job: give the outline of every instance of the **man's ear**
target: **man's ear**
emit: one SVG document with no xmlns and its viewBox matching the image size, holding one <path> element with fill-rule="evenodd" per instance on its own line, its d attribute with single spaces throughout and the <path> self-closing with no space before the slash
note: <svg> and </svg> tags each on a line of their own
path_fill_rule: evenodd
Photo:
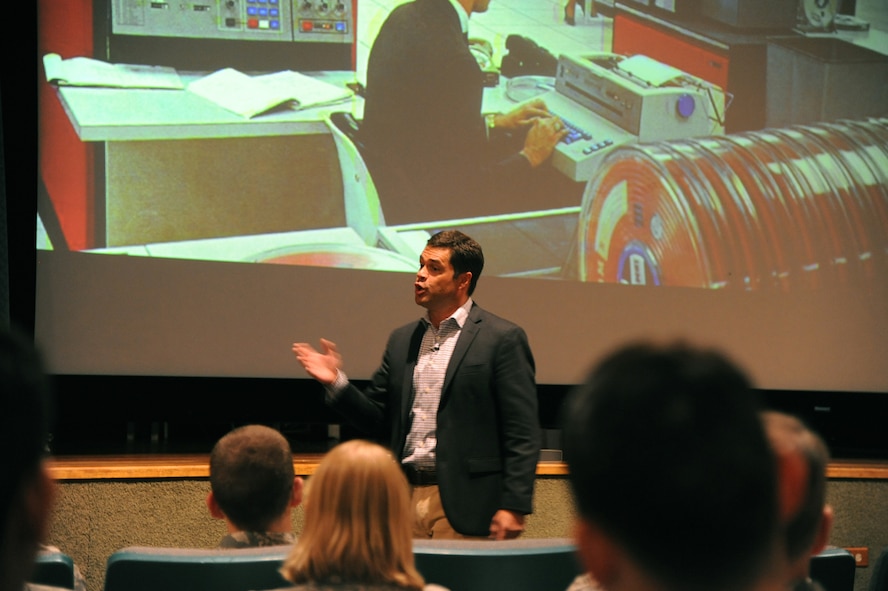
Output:
<svg viewBox="0 0 888 591">
<path fill-rule="evenodd" d="M 23 475 L 14 490 L 9 491 L 13 496 L 9 499 L 9 505 L 2 508 L 6 512 L 3 531 L 0 531 L 0 588 L 16 590 L 22 589 L 23 581 L 27 580 L 32 569 L 33 562 L 41 543 L 47 541 L 50 527 L 56 491 L 55 484 L 45 464 L 41 461 L 40 465 Z M 0 478 L 9 477 L 4 474 Z"/>
<path fill-rule="evenodd" d="M 581 562 L 586 571 L 604 588 L 608 587 L 617 575 L 618 568 L 616 547 L 604 533 L 598 527 L 584 519 L 579 518 L 574 528 L 574 536 L 576 541 L 578 554 Z"/>
<path fill-rule="evenodd" d="M 818 554 L 825 549 L 829 541 L 834 519 L 834 509 L 829 505 L 824 505 L 821 519 L 814 542 L 810 552 L 813 555 Z"/>
<path fill-rule="evenodd" d="M 782 523 L 786 523 L 798 514 L 805 496 L 809 466 L 802 455 L 794 450 L 779 450 L 776 454 L 778 473 L 778 485 L 779 517 Z"/>
<path fill-rule="evenodd" d="M 225 516 L 218 503 L 212 491 L 207 495 L 206 504 L 210 514 L 214 519 L 224 520 Z"/>
<path fill-rule="evenodd" d="M 466 292 L 468 292 L 468 289 L 471 284 L 471 280 L 473 276 L 472 272 L 466 271 L 458 275 L 458 284 L 459 288 L 465 288 Z"/>
<path fill-rule="evenodd" d="M 294 482 L 291 496 L 290 507 L 296 507 L 302 503 L 303 498 L 304 482 L 302 478 L 298 476 L 294 478 Z"/>
<path fill-rule="evenodd" d="M 49 527 L 56 496 L 56 485 L 49 473 L 45 463 L 41 463 L 39 471 L 31 483 L 27 485 L 24 500 L 24 515 L 30 533 L 36 542 L 44 542 L 48 537 Z"/>
</svg>

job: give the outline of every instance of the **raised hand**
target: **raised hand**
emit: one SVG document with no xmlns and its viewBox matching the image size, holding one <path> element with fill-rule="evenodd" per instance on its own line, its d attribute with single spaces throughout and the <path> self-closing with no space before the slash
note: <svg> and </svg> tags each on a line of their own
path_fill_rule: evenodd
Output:
<svg viewBox="0 0 888 591">
<path fill-rule="evenodd" d="M 324 385 L 333 384 L 342 365 L 342 358 L 333 342 L 322 338 L 320 340 L 321 348 L 320 352 L 307 343 L 293 342 L 292 349 L 297 359 L 309 375 Z"/>
</svg>

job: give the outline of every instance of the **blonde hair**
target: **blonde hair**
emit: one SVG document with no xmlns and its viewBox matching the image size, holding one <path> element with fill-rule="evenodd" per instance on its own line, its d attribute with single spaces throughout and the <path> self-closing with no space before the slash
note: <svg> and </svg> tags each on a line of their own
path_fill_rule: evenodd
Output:
<svg viewBox="0 0 888 591">
<path fill-rule="evenodd" d="M 305 525 L 298 541 L 284 563 L 280 573 L 291 582 L 343 582 L 373 584 L 394 584 L 410 589 L 422 589 L 425 582 L 414 566 L 409 485 L 394 456 L 382 446 L 365 440 L 353 440 L 338 445 L 326 454 L 307 484 L 304 503 Z"/>
</svg>

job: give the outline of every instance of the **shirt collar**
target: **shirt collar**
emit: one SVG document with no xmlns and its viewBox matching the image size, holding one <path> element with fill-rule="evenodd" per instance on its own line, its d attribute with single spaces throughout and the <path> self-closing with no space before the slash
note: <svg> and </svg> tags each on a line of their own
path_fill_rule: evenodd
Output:
<svg viewBox="0 0 888 591">
<path fill-rule="evenodd" d="M 464 34 L 468 34 L 468 20 L 469 16 L 466 11 L 464 7 L 455 0 L 449 0 L 450 4 L 454 7 L 459 17 L 460 22 L 461 30 Z"/>
<path fill-rule="evenodd" d="M 466 302 L 447 318 L 443 320 L 441 324 L 452 318 L 456 321 L 457 325 L 461 330 L 468 318 L 469 313 L 473 305 L 473 301 L 471 297 L 469 297 Z M 422 319 L 423 323 L 427 326 L 431 325 L 429 318 L 428 319 L 428 312 Z"/>
</svg>

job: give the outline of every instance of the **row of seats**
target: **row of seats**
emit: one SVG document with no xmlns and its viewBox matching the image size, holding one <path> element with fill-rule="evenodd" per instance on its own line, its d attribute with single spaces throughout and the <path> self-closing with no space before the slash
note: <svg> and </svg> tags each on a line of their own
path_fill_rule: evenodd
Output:
<svg viewBox="0 0 888 591">
<path fill-rule="evenodd" d="M 415 541 L 414 548 L 417 568 L 429 583 L 436 583 L 455 591 L 488 591 L 492 589 L 508 589 L 512 591 L 564 591 L 581 569 L 575 555 L 573 540 L 562 538 L 528 539 L 493 543 L 485 541 L 447 541 L 441 540 Z M 165 548 L 133 546 L 116 551 L 107 561 L 104 591 L 258 591 L 289 586 L 278 571 L 290 548 L 283 546 L 233 550 Z M 73 561 L 65 554 L 42 553 L 38 558 L 37 570 L 32 582 L 73 589 Z"/>
<path fill-rule="evenodd" d="M 564 591 L 581 569 L 576 559 L 572 540 L 561 538 L 526 539 L 493 543 L 482 541 L 414 541 L 414 548 L 417 567 L 428 582 L 440 584 L 454 591 L 488 591 L 492 589 L 508 589 L 512 591 Z M 104 591 L 230 591 L 264 590 L 282 587 L 288 584 L 277 572 L 289 550 L 286 546 L 237 550 L 162 548 L 133 546 L 117 551 L 108 559 Z M 852 591 L 854 587 L 855 560 L 847 550 L 832 547 L 811 559 L 811 575 L 829 591 Z M 75 565 L 69 556 L 59 553 L 40 553 L 33 582 L 73 589 Z M 888 591 L 888 546 L 875 561 L 868 591 Z"/>
</svg>

